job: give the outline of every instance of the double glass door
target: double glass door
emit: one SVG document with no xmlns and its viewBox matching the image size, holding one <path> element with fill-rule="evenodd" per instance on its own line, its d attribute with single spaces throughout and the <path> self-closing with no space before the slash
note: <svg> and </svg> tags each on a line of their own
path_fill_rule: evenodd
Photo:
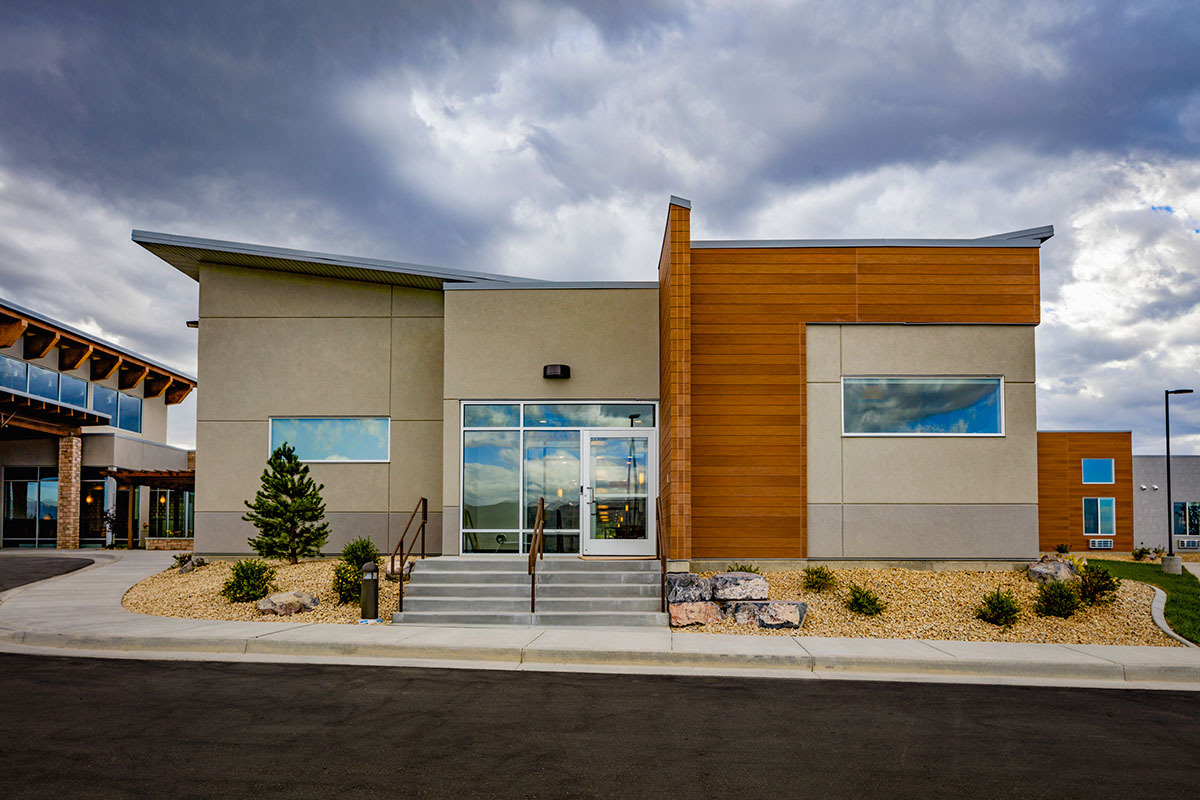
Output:
<svg viewBox="0 0 1200 800">
<path fill-rule="evenodd" d="M 654 529 L 655 508 L 650 492 L 656 481 L 651 473 L 652 436 L 644 431 L 613 432 L 583 431 L 584 448 L 582 492 L 583 522 L 583 554 L 591 555 L 653 556 L 655 550 Z"/>
</svg>

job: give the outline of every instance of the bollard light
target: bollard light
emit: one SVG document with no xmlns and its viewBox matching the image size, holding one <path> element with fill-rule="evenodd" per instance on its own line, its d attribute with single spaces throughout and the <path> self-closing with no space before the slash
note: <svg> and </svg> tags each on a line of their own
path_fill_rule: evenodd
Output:
<svg viewBox="0 0 1200 800">
<path fill-rule="evenodd" d="M 362 568 L 362 586 L 360 596 L 361 619 L 368 620 L 378 619 L 378 578 L 377 567 L 374 561 L 367 561 Z"/>
</svg>

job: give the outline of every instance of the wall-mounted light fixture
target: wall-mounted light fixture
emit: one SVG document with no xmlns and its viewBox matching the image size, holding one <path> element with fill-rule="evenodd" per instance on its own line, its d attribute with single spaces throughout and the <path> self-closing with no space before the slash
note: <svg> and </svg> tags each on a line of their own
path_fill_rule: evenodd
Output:
<svg viewBox="0 0 1200 800">
<path fill-rule="evenodd" d="M 1140 485 L 1140 487 L 1139 487 L 1141 491 L 1146 491 L 1148 487 L 1145 485 Z"/>
<path fill-rule="evenodd" d="M 571 378 L 571 373 L 570 366 L 565 364 L 549 364 L 544 366 L 543 371 L 543 377 L 546 379 L 564 380 Z"/>
</svg>

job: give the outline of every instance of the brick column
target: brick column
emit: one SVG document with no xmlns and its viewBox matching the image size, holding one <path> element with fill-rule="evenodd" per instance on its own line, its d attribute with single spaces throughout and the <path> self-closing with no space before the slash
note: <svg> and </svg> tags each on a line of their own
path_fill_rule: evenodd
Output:
<svg viewBox="0 0 1200 800">
<path fill-rule="evenodd" d="M 82 447 L 79 435 L 70 435 L 59 438 L 58 461 L 58 498 L 57 549 L 75 549 L 79 548 L 80 528 L 80 474 Z"/>
</svg>

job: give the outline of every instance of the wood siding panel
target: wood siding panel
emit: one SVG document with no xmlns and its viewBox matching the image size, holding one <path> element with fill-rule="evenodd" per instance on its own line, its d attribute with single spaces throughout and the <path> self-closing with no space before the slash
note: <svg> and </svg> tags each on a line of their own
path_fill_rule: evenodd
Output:
<svg viewBox="0 0 1200 800">
<path fill-rule="evenodd" d="M 1052 550 L 1058 544 L 1070 544 L 1073 550 L 1088 551 L 1088 538 L 1107 538 L 1085 536 L 1083 532 L 1083 497 L 1113 497 L 1115 501 L 1115 524 L 1114 550 L 1127 552 L 1133 548 L 1133 515 L 1132 438 L 1130 432 L 1039 432 L 1037 436 L 1039 545 L 1042 550 Z M 1082 462 L 1083 458 L 1112 458 L 1114 462 L 1114 484 L 1082 484 Z"/>
</svg>

